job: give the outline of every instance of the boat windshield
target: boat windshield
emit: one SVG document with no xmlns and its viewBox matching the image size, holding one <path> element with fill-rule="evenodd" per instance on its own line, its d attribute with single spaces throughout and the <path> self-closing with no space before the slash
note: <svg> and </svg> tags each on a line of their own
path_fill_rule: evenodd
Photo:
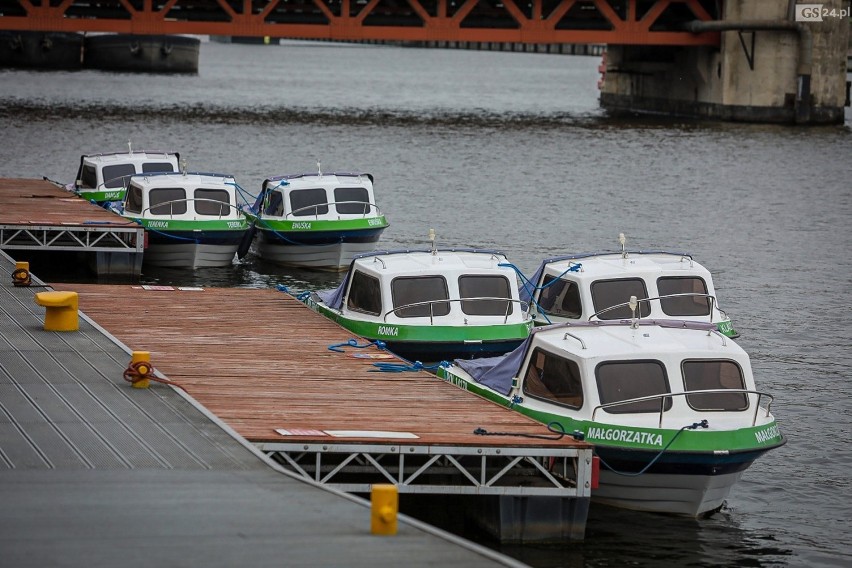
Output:
<svg viewBox="0 0 852 568">
<path fill-rule="evenodd" d="M 630 278 L 628 279 L 600 280 L 593 283 L 591 287 L 591 293 L 595 311 L 597 312 L 616 305 L 629 302 L 631 295 L 641 300 L 648 297 L 645 282 L 639 278 Z M 598 316 L 601 320 L 628 319 L 633 316 L 628 305 L 602 313 Z M 649 302 L 640 302 L 637 317 L 647 317 L 650 313 L 650 307 Z"/>
<path fill-rule="evenodd" d="M 156 215 L 168 215 L 183 214 L 187 213 L 186 192 L 184 188 L 156 188 L 149 191 L 149 201 L 150 213 Z"/>
<path fill-rule="evenodd" d="M 646 397 L 656 396 L 671 393 L 664 365 L 658 361 L 611 361 L 602 363 L 596 368 L 596 380 L 601 404 L 606 404 Z M 661 399 L 653 399 L 606 407 L 602 410 L 612 414 L 631 413 L 659 413 L 661 409 Z M 672 407 L 672 399 L 666 396 L 663 409 L 668 410 Z"/>
<path fill-rule="evenodd" d="M 291 210 L 293 216 L 315 216 L 329 213 L 328 202 L 325 188 L 312 188 L 311 189 L 293 190 L 289 194 Z"/>
<path fill-rule="evenodd" d="M 583 406 L 583 391 L 579 366 L 575 362 L 545 351 L 537 347 L 533 352 L 524 378 L 523 391 L 526 395 L 573 408 L 578 409 Z"/>
<path fill-rule="evenodd" d="M 370 202 L 368 190 L 364 187 L 336 187 L 334 191 L 335 206 L 338 214 L 367 214 L 370 210 Z"/>
<path fill-rule="evenodd" d="M 493 275 L 464 275 L 459 277 L 458 281 L 460 297 L 462 298 L 461 307 L 463 313 L 470 315 L 493 315 L 502 316 L 513 313 L 514 308 L 512 302 L 497 300 L 470 300 L 474 298 L 511 298 L 509 281 L 505 276 Z"/>
<path fill-rule="evenodd" d="M 419 317 L 444 316 L 450 313 L 450 303 L 437 301 L 449 299 L 448 289 L 446 281 L 443 276 L 424 276 L 422 277 L 399 277 L 394 279 L 391 284 L 392 299 L 394 308 L 403 308 L 394 310 L 397 317 Z M 419 304 L 407 307 L 412 304 Z"/>
<path fill-rule="evenodd" d="M 657 280 L 659 296 L 665 296 L 675 294 L 700 294 L 704 296 L 684 296 L 669 298 L 661 298 L 660 302 L 663 313 L 673 316 L 705 316 L 710 314 L 711 300 L 706 296 L 707 292 L 706 284 L 701 277 L 662 277 Z"/>
<path fill-rule="evenodd" d="M 124 186 L 125 177 L 136 173 L 135 168 L 133 164 L 115 164 L 117 165 L 104 166 L 102 172 L 105 187 L 110 188 L 120 188 Z"/>
<path fill-rule="evenodd" d="M 375 277 L 356 270 L 352 276 L 351 283 L 347 300 L 347 308 L 352 310 L 374 315 L 380 315 L 382 305 L 380 283 L 379 279 Z"/>
<path fill-rule="evenodd" d="M 194 202 L 194 208 L 196 212 L 201 215 L 210 215 L 223 216 L 230 213 L 230 196 L 228 191 L 219 189 L 213 189 L 197 188 L 194 192 L 195 201 Z"/>
<path fill-rule="evenodd" d="M 687 391 L 700 390 L 735 389 L 745 390 L 745 384 L 741 368 L 735 362 L 727 360 L 685 360 L 682 364 L 682 370 L 684 381 L 684 385 Z M 748 409 L 748 400 L 746 394 L 741 392 L 733 393 L 715 392 L 711 393 L 686 395 L 686 400 L 692 409 L 706 411 L 739 411 Z"/>
<path fill-rule="evenodd" d="M 97 179 L 96 170 L 95 166 L 89 165 L 83 165 L 80 178 L 80 187 L 88 189 L 94 189 L 97 185 Z"/>
<path fill-rule="evenodd" d="M 169 172 L 174 172 L 175 170 L 173 164 L 166 162 L 147 162 L 142 164 L 142 173 Z"/>
<path fill-rule="evenodd" d="M 545 275 L 538 303 L 545 314 L 573 319 L 581 318 L 582 310 L 579 288 L 576 282 L 560 279 L 550 275 Z"/>
</svg>

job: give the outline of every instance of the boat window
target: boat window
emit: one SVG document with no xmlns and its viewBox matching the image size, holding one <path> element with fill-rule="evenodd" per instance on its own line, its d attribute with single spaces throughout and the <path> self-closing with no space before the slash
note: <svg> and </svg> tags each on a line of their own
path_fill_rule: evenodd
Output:
<svg viewBox="0 0 852 568">
<path fill-rule="evenodd" d="M 175 170 L 173 164 L 166 162 L 149 162 L 142 164 L 142 173 L 163 172 L 174 172 Z"/>
<path fill-rule="evenodd" d="M 142 190 L 139 186 L 131 185 L 128 189 L 124 204 L 124 210 L 128 212 L 141 213 L 143 207 Z"/>
<path fill-rule="evenodd" d="M 374 315 L 381 315 L 381 296 L 380 283 L 379 279 L 356 270 L 353 274 L 349 290 L 347 301 L 347 307 L 352 310 Z"/>
<path fill-rule="evenodd" d="M 687 360 L 682 363 L 682 369 L 686 391 L 701 390 L 732 389 L 745 390 L 745 384 L 741 369 L 734 361 L 722 360 Z M 739 411 L 748 409 L 748 400 L 745 393 L 709 393 L 687 395 L 686 399 L 692 409 L 707 411 Z"/>
<path fill-rule="evenodd" d="M 702 278 L 696 277 L 662 277 L 657 280 L 658 291 L 660 296 L 675 294 L 704 294 L 705 296 L 685 296 L 660 300 L 662 310 L 665 314 L 675 316 L 702 316 L 710 314 L 711 300 L 706 296 L 707 292 L 706 284 Z"/>
<path fill-rule="evenodd" d="M 213 189 L 197 188 L 194 192 L 195 201 L 194 206 L 196 213 L 203 215 L 211 215 L 224 216 L 230 214 L 230 196 L 228 191 L 219 189 Z"/>
<path fill-rule="evenodd" d="M 336 209 L 339 214 L 366 214 L 370 212 L 369 198 L 369 194 L 367 189 L 363 187 L 339 187 L 334 189 L 334 196 Z"/>
<path fill-rule="evenodd" d="M 635 296 L 639 299 L 648 298 L 644 280 L 635 278 L 631 279 L 603 280 L 594 282 L 591 287 L 591 291 L 594 308 L 596 312 L 612 306 L 628 302 L 631 296 Z M 628 319 L 632 317 L 632 313 L 628 305 L 600 314 L 599 320 Z M 647 317 L 650 313 L 650 307 L 649 302 L 640 302 L 637 317 Z"/>
<path fill-rule="evenodd" d="M 560 279 L 555 282 L 556 278 L 550 275 L 545 275 L 543 287 L 539 296 L 538 304 L 545 314 L 574 319 L 580 318 L 582 311 L 579 288 L 576 282 Z"/>
<path fill-rule="evenodd" d="M 397 310 L 393 312 L 399 317 L 417 317 L 444 316 L 448 314 L 450 310 L 449 302 L 435 302 L 435 300 L 445 300 L 449 298 L 447 284 L 444 278 L 440 276 L 425 276 L 423 277 L 402 277 L 396 278 L 391 282 L 392 299 L 394 308 L 415 304 L 420 305 Z"/>
<path fill-rule="evenodd" d="M 264 212 L 266 215 L 279 216 L 283 216 L 284 212 L 283 195 L 281 191 L 272 191 L 265 197 Z"/>
<path fill-rule="evenodd" d="M 509 281 L 505 276 L 483 275 L 463 275 L 458 278 L 462 312 L 469 315 L 490 315 L 503 316 L 514 313 L 513 302 L 497 300 L 477 300 L 473 298 L 511 298 Z"/>
<path fill-rule="evenodd" d="M 104 182 L 104 186 L 107 188 L 120 188 L 125 186 L 126 179 L 125 178 L 136 173 L 135 168 L 133 164 L 118 164 L 116 165 L 104 166 L 102 171 Z"/>
<path fill-rule="evenodd" d="M 184 214 L 187 212 L 186 193 L 183 188 L 156 188 L 149 191 L 149 199 L 150 213 L 157 215 L 167 215 Z"/>
<path fill-rule="evenodd" d="M 313 189 L 296 190 L 289 192 L 291 212 L 293 216 L 314 216 L 328 213 L 328 201 L 325 189 L 321 188 L 311 188 Z"/>
<path fill-rule="evenodd" d="M 663 363 L 656 361 L 620 361 L 602 363 L 596 368 L 596 378 L 601 404 L 605 404 L 630 400 L 643 397 L 656 397 L 645 401 L 616 405 L 604 408 L 606 412 L 614 414 L 629 413 L 659 413 L 664 402 L 665 411 L 672 407 L 672 398 L 656 396 L 671 392 Z"/>
<path fill-rule="evenodd" d="M 95 189 L 97 184 L 96 169 L 94 166 L 88 165 L 84 165 L 81 173 L 80 180 L 80 184 L 82 188 Z"/>
<path fill-rule="evenodd" d="M 523 392 L 527 395 L 563 405 L 577 409 L 581 408 L 583 404 L 583 392 L 579 366 L 575 362 L 545 351 L 537 347 L 532 354 L 523 385 Z"/>
</svg>

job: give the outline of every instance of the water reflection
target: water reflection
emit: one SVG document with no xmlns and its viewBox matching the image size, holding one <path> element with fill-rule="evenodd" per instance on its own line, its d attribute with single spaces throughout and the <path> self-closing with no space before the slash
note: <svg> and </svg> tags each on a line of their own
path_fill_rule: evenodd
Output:
<svg viewBox="0 0 852 568">
<path fill-rule="evenodd" d="M 547 546 L 501 546 L 500 551 L 538 568 L 613 566 L 613 559 L 619 559 L 618 564 L 639 567 L 677 566 L 682 567 L 765 567 L 786 564 L 793 552 L 778 545 L 773 535 L 750 532 L 742 529 L 734 511 L 723 511 L 710 518 L 699 520 L 629 511 L 596 504 L 589 509 L 585 541 Z"/>
</svg>

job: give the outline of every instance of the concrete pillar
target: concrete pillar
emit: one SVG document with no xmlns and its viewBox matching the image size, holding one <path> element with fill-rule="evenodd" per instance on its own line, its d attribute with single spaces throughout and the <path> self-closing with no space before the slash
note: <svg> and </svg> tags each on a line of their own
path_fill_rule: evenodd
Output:
<svg viewBox="0 0 852 568">
<path fill-rule="evenodd" d="M 846 52 L 849 39 L 849 23 L 847 18 L 827 17 L 821 22 L 794 22 L 788 19 L 789 0 L 727 0 L 720 28 L 741 27 L 742 31 L 722 31 L 721 47 L 682 47 L 608 46 L 606 78 L 601 90 L 601 106 L 610 110 L 645 111 L 753 122 L 843 123 L 846 94 Z M 822 5 L 829 10 L 849 9 L 849 2 L 844 0 L 827 0 Z"/>
</svg>

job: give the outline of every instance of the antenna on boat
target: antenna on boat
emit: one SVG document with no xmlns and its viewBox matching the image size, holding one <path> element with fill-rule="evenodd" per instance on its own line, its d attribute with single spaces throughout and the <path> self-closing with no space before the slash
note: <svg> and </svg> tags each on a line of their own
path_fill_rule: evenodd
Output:
<svg viewBox="0 0 852 568">
<path fill-rule="evenodd" d="M 185 178 L 187 174 L 187 162 L 185 158 L 181 160 L 181 163 L 182 173 Z"/>
<path fill-rule="evenodd" d="M 317 161 L 318 177 L 321 178 L 322 176 L 321 165 L 320 161 Z"/>
<path fill-rule="evenodd" d="M 132 145 L 131 140 L 128 140 L 128 154 L 132 154 Z"/>
<path fill-rule="evenodd" d="M 622 258 L 627 258 L 627 253 L 625 248 L 626 240 L 624 233 L 619 233 L 619 235 L 618 240 L 621 246 L 621 252 Z"/>
<path fill-rule="evenodd" d="M 631 329 L 637 329 L 638 325 L 638 321 L 636 317 L 636 310 L 638 306 L 638 300 L 636 296 L 630 296 L 629 302 L 628 304 L 631 310 L 632 314 L 631 319 L 632 317 Z"/>
<path fill-rule="evenodd" d="M 437 255 L 437 251 L 435 243 L 436 235 L 434 228 L 430 228 L 429 231 L 428 236 L 429 234 L 429 239 L 431 242 L 431 252 L 433 256 Z"/>
</svg>

